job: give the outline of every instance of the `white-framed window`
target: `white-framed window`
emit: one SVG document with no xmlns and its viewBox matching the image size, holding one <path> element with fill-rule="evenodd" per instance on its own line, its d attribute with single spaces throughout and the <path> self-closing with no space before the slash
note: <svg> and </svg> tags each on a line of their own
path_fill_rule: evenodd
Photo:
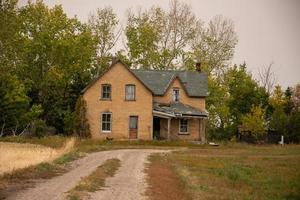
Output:
<svg viewBox="0 0 300 200">
<path fill-rule="evenodd" d="M 110 100 L 111 98 L 111 85 L 109 84 L 102 84 L 101 87 L 101 99 L 106 100 Z"/>
<path fill-rule="evenodd" d="M 130 101 L 134 101 L 135 99 L 135 93 L 136 93 L 135 89 L 135 85 L 129 84 L 128 83 L 125 87 L 125 100 Z"/>
<path fill-rule="evenodd" d="M 173 102 L 178 102 L 179 100 L 179 89 L 177 88 L 173 88 Z"/>
<path fill-rule="evenodd" d="M 106 113 L 102 113 L 101 116 L 101 131 L 103 132 L 107 132 L 107 133 L 111 132 L 112 124 L 112 113 L 108 112 L 104 112 Z"/>
<path fill-rule="evenodd" d="M 182 134 L 188 134 L 188 119 L 182 119 L 184 118 L 180 119 L 179 124 L 179 133 Z"/>
</svg>

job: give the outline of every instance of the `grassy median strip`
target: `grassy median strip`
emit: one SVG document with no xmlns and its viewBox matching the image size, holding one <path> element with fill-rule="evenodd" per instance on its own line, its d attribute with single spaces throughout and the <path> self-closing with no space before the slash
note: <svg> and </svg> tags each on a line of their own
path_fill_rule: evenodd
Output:
<svg viewBox="0 0 300 200">
<path fill-rule="evenodd" d="M 68 198 L 72 200 L 75 200 L 87 198 L 89 192 L 94 192 L 98 190 L 99 190 L 105 186 L 105 179 L 109 177 L 113 177 L 115 173 L 118 169 L 120 166 L 120 160 L 118 159 L 110 159 L 104 162 L 104 164 L 100 166 L 94 171 L 89 175 L 81 179 L 77 186 L 76 186 L 70 191 L 69 192 Z"/>
</svg>

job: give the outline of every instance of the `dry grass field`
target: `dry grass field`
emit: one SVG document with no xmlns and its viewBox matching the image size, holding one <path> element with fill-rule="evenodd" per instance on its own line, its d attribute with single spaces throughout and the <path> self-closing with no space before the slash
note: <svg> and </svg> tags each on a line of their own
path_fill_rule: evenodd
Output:
<svg viewBox="0 0 300 200">
<path fill-rule="evenodd" d="M 34 165 L 45 162 L 50 162 L 60 157 L 64 154 L 70 152 L 73 147 L 75 142 L 75 138 L 71 138 L 67 140 L 63 146 L 59 148 L 53 148 L 35 144 L 9 143 L 11 142 L 0 142 L 0 150 L 1 154 L 0 159 L 0 175 L 5 173 L 9 173 L 15 170 L 28 167 Z"/>
</svg>

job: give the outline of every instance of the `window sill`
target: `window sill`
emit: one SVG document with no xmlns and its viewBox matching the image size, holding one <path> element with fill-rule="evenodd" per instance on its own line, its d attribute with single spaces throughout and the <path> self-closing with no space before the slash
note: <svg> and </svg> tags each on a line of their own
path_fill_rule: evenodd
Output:
<svg viewBox="0 0 300 200">
<path fill-rule="evenodd" d="M 101 133 L 106 134 L 108 134 L 112 132 L 110 131 L 103 131 L 102 129 Z"/>
<path fill-rule="evenodd" d="M 126 100 L 126 99 L 123 101 L 130 102 L 135 102 L 137 100 L 133 99 L 135 100 Z"/>
<path fill-rule="evenodd" d="M 188 132 L 179 132 L 178 135 L 190 135 L 190 133 Z"/>
<path fill-rule="evenodd" d="M 111 98 L 100 98 L 100 101 L 111 101 Z"/>
</svg>

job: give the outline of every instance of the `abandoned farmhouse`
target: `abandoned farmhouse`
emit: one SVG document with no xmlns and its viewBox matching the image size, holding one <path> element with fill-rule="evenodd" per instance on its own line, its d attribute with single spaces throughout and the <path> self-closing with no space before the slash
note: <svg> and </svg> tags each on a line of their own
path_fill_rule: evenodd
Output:
<svg viewBox="0 0 300 200">
<path fill-rule="evenodd" d="M 207 75 L 201 72 L 200 63 L 196 64 L 197 71 L 152 70 L 130 69 L 117 59 L 112 65 L 100 75 L 83 90 L 83 98 L 86 102 L 86 116 L 92 137 L 103 139 L 107 138 L 122 139 L 141 139 L 146 140 L 161 139 L 178 140 L 176 139 L 205 141 L 205 126 L 208 114 L 205 108 L 205 98 L 208 94 L 207 83 Z"/>
</svg>

